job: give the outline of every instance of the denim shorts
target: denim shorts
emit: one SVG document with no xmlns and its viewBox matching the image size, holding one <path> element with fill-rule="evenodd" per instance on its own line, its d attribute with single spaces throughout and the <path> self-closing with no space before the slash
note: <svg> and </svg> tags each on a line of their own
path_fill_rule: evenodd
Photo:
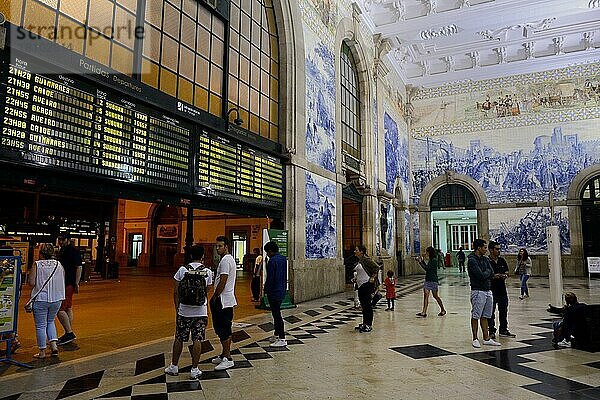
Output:
<svg viewBox="0 0 600 400">
<path fill-rule="evenodd" d="M 471 293 L 470 298 L 472 306 L 472 319 L 491 318 L 493 309 L 493 295 L 491 291 L 472 290 Z"/>
<path fill-rule="evenodd" d="M 425 281 L 423 287 L 424 290 L 435 291 L 439 290 L 438 289 L 438 284 L 437 282 L 429 281 Z"/>
</svg>

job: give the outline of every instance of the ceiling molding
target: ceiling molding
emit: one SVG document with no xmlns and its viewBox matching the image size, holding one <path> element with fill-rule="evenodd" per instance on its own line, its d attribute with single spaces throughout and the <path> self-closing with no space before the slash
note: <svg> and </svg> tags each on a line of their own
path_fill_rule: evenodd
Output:
<svg viewBox="0 0 600 400">
<path fill-rule="evenodd" d="M 361 17 L 379 40 L 388 42 L 393 48 L 385 58 L 406 84 L 417 86 L 429 86 L 470 78 L 484 79 L 527 72 L 533 72 L 600 60 L 600 0 L 363 0 L 359 0 L 358 5 L 362 10 Z"/>
</svg>

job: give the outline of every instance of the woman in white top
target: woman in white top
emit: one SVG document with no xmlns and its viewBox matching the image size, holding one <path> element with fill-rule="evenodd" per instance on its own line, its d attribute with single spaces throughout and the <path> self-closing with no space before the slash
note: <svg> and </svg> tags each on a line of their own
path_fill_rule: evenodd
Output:
<svg viewBox="0 0 600 400">
<path fill-rule="evenodd" d="M 33 356 L 41 359 L 46 357 L 46 345 L 47 339 L 50 344 L 52 356 L 58 356 L 57 340 L 58 340 L 56 328 L 54 321 L 62 302 L 65 298 L 65 285 L 64 268 L 58 260 L 53 259 L 55 250 L 53 244 L 42 244 L 40 251 L 40 259 L 33 264 L 29 277 L 29 284 L 33 286 L 31 294 L 33 313 L 36 329 L 36 335 L 39 352 Z"/>
</svg>

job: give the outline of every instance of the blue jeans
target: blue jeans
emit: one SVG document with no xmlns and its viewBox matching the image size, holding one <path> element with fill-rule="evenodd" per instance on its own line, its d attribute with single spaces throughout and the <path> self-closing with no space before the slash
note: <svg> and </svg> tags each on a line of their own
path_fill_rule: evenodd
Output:
<svg viewBox="0 0 600 400">
<path fill-rule="evenodd" d="M 521 277 L 521 296 L 525 295 L 529 296 L 528 288 L 527 284 L 527 280 L 528 280 L 530 276 L 526 274 L 522 274 Z"/>
<path fill-rule="evenodd" d="M 58 338 L 55 323 L 55 319 L 61 305 L 62 301 L 53 302 L 39 301 L 33 301 L 33 313 L 36 329 L 36 335 L 38 348 L 42 349 L 46 349 L 46 341 L 56 341 Z"/>
<path fill-rule="evenodd" d="M 273 319 L 274 323 L 274 335 L 281 339 L 285 339 L 284 322 L 281 313 L 281 306 L 283 299 L 276 297 L 272 297 L 271 295 L 267 294 L 268 299 Z"/>
</svg>

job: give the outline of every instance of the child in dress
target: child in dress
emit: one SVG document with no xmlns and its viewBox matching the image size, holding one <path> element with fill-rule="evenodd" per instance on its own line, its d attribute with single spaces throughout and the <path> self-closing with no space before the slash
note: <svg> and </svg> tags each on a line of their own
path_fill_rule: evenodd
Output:
<svg viewBox="0 0 600 400">
<path fill-rule="evenodd" d="M 393 271 L 389 270 L 387 273 L 387 277 L 384 281 L 384 285 L 386 290 L 386 298 L 388 307 L 386 311 L 394 311 L 394 301 L 396 296 L 395 289 L 396 282 Z"/>
</svg>

